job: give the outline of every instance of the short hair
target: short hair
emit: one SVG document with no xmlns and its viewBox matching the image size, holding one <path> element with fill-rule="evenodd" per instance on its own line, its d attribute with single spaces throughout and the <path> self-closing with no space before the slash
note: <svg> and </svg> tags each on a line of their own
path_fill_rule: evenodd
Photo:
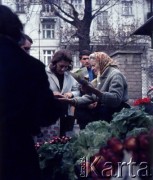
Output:
<svg viewBox="0 0 153 180">
<path fill-rule="evenodd" d="M 51 60 L 51 62 L 49 66 L 51 70 L 55 70 L 56 66 L 57 63 L 63 60 L 70 63 L 69 67 L 68 68 L 69 71 L 72 70 L 73 66 L 73 62 L 71 53 L 70 52 L 70 51 L 63 49 L 61 50 L 60 50 L 56 52 Z"/>
<path fill-rule="evenodd" d="M 23 34 L 26 40 L 27 39 L 32 45 L 33 43 L 33 39 L 32 41 L 31 37 L 26 34 Z"/>
<path fill-rule="evenodd" d="M 81 59 L 83 55 L 84 57 L 85 55 L 88 56 L 92 53 L 88 50 L 82 50 L 79 55 L 79 59 Z"/>
<path fill-rule="evenodd" d="M 19 19 L 19 18 L 11 9 L 6 6 L 2 5 L 0 5 L 0 34 L 6 36 L 7 36 L 16 41 L 17 42 L 19 42 L 21 38 L 23 29 L 23 26 L 20 20 Z"/>
<path fill-rule="evenodd" d="M 23 46 L 25 43 L 27 39 L 32 45 L 33 43 L 33 42 L 31 38 L 26 34 L 22 33 L 22 36 L 20 41 L 18 42 L 19 46 Z"/>
</svg>

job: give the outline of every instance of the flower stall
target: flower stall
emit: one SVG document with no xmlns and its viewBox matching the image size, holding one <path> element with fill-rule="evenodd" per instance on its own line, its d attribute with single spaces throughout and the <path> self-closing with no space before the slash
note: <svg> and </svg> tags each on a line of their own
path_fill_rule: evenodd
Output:
<svg viewBox="0 0 153 180">
<path fill-rule="evenodd" d="M 81 130 L 79 134 L 72 137 L 55 137 L 50 141 L 43 144 L 35 144 L 39 155 L 40 164 L 42 171 L 42 175 L 45 180 L 55 180 L 59 179 L 72 180 L 83 178 L 99 180 L 112 179 L 118 176 L 119 171 L 119 164 L 122 164 L 122 162 L 126 161 L 127 165 L 131 163 L 135 163 L 137 168 L 142 162 L 146 162 L 148 166 L 148 164 L 152 163 L 150 155 L 150 149 L 151 143 L 153 136 L 153 116 L 145 112 L 145 108 L 141 106 L 152 103 L 149 99 L 143 99 L 134 102 L 134 107 L 122 109 L 120 112 L 114 114 L 113 118 L 110 123 L 102 120 L 95 121 L 88 124 L 84 130 Z M 139 175 L 142 179 L 146 177 L 146 175 L 148 179 L 148 174 L 144 174 L 148 169 L 144 172 L 139 170 Z M 144 163 L 141 169 L 143 169 Z"/>
</svg>

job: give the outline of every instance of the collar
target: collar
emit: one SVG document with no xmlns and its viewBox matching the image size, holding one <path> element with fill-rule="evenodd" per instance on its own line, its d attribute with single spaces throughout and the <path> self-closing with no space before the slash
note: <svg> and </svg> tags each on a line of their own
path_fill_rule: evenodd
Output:
<svg viewBox="0 0 153 180">
<path fill-rule="evenodd" d="M 45 68 L 47 73 L 52 74 L 56 75 L 55 74 L 54 72 L 50 70 L 49 66 L 49 65 L 45 67 L 47 68 Z M 69 75 L 69 71 L 65 71 L 67 72 L 64 72 L 64 76 L 68 76 Z"/>
<path fill-rule="evenodd" d="M 114 67 L 108 66 L 100 76 L 100 78 L 107 78 L 109 75 L 114 69 Z"/>
</svg>

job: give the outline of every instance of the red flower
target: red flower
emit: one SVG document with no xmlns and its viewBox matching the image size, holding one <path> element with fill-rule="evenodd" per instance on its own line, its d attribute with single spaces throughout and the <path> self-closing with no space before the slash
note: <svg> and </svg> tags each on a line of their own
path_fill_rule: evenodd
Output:
<svg viewBox="0 0 153 180">
<path fill-rule="evenodd" d="M 135 106 L 147 104 L 151 103 L 151 99 L 147 97 L 145 98 L 135 100 L 133 105 Z"/>
</svg>

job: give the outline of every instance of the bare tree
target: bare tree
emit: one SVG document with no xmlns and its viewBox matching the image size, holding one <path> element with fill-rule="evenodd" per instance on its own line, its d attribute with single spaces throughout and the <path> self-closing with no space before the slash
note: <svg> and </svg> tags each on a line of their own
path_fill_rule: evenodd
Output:
<svg viewBox="0 0 153 180">
<path fill-rule="evenodd" d="M 79 51 L 86 49 L 90 50 L 90 30 L 91 24 L 94 18 L 103 12 L 104 6 L 105 8 L 107 4 L 108 6 L 106 7 L 109 8 L 113 6 L 118 2 L 121 0 L 114 0 L 113 2 L 113 4 L 111 0 L 104 0 L 103 3 L 98 6 L 97 9 L 93 9 L 92 6 L 92 0 L 84 0 L 84 7 L 83 14 L 79 14 L 81 13 L 77 11 L 72 2 L 73 1 L 69 2 L 68 0 L 63 1 L 64 6 L 63 4 L 61 7 L 61 4 L 56 0 L 43 0 L 43 3 L 47 3 L 54 6 L 55 10 L 55 14 L 59 17 L 64 21 L 70 24 L 76 28 L 76 30 L 74 34 L 73 33 L 73 37 L 77 37 L 78 39 Z M 67 8 L 63 8 L 66 6 L 67 6 Z M 108 5 L 109 3 L 110 5 Z"/>
</svg>

